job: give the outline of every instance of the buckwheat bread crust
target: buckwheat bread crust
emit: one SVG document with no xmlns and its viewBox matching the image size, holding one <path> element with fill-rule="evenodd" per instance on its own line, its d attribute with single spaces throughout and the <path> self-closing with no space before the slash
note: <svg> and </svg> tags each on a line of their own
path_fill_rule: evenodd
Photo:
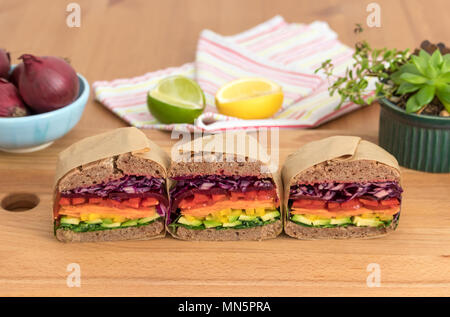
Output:
<svg viewBox="0 0 450 317">
<path fill-rule="evenodd" d="M 182 226 L 168 229 L 171 234 L 176 238 L 183 240 L 198 241 L 238 241 L 249 240 L 258 241 L 276 238 L 282 231 L 282 220 L 278 220 L 267 225 L 243 229 L 224 229 L 218 230 L 214 228 L 201 230 L 189 229 Z"/>
<path fill-rule="evenodd" d="M 260 178 L 271 177 L 272 175 L 264 170 L 265 164 L 258 160 L 252 160 L 247 157 L 242 157 L 237 155 L 218 153 L 210 153 L 202 155 L 201 153 L 192 153 L 190 154 L 185 154 L 181 160 L 173 161 L 169 168 L 168 177 L 173 178 L 179 176 L 184 176 L 189 175 L 193 176 L 208 175 L 225 175 L 230 176 L 234 175 L 239 176 L 256 176 Z"/>
<path fill-rule="evenodd" d="M 147 225 L 136 227 L 121 228 L 87 232 L 76 232 L 66 229 L 60 228 L 56 230 L 56 237 L 59 241 L 68 243 L 69 242 L 99 242 L 110 241 L 133 240 L 147 240 L 164 237 L 165 233 L 164 226 L 164 219 L 162 218 Z"/>
<path fill-rule="evenodd" d="M 63 191 L 81 187 L 87 187 L 122 178 L 122 177 L 126 175 L 149 176 L 159 178 L 165 178 L 166 172 L 163 166 L 155 162 L 145 158 L 133 155 L 130 153 L 126 153 L 112 157 L 99 160 L 79 167 L 70 171 L 60 179 L 58 187 L 59 191 Z"/>
<path fill-rule="evenodd" d="M 357 238 L 362 239 L 376 238 L 384 236 L 394 231 L 398 224 L 398 218 L 387 227 L 359 227 L 353 226 L 329 228 L 320 228 L 308 227 L 297 224 L 289 220 L 286 221 L 284 230 L 287 235 L 302 240 L 315 240 L 338 239 L 353 239 Z"/>
<path fill-rule="evenodd" d="M 330 182 L 374 182 L 393 181 L 400 182 L 400 174 L 398 170 L 390 166 L 376 161 L 368 160 L 360 160 L 356 161 L 326 161 L 310 167 L 293 177 L 290 186 L 297 184 L 308 184 Z"/>
</svg>

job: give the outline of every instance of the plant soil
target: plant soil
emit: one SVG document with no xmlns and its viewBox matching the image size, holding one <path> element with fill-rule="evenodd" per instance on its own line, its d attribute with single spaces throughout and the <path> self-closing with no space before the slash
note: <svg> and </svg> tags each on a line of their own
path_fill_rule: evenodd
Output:
<svg viewBox="0 0 450 317">
<path fill-rule="evenodd" d="M 430 115 L 439 116 L 440 114 L 444 109 L 444 107 L 437 97 L 435 97 L 432 101 L 431 103 L 424 107 L 421 111 L 416 114 L 419 114 Z M 407 94 L 396 98 L 400 98 L 401 99 L 395 101 L 395 103 L 392 99 L 391 102 L 393 102 L 398 106 L 403 109 L 406 109 L 406 103 L 408 99 L 412 94 Z"/>
</svg>

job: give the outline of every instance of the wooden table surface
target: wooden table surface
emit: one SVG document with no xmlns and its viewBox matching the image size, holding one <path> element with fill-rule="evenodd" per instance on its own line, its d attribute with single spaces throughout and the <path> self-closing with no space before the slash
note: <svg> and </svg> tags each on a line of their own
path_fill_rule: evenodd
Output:
<svg viewBox="0 0 450 317">
<path fill-rule="evenodd" d="M 170 238 L 145 242 L 131 241 L 96 244 L 60 244 L 52 235 L 51 208 L 52 184 L 57 153 L 79 139 L 108 129 L 125 126 L 123 122 L 93 100 L 92 95 L 81 121 L 71 132 L 48 148 L 39 152 L 19 155 L 0 153 L 0 200 L 14 192 L 35 193 L 41 201 L 35 209 L 23 212 L 10 212 L 0 209 L 0 296 L 67 296 L 310 296 L 376 296 L 450 295 L 450 174 L 430 174 L 403 169 L 404 202 L 401 220 L 397 231 L 382 239 L 342 241 L 298 241 L 282 236 L 275 240 L 260 242 L 189 243 Z M 327 21 L 345 43 L 352 45 L 356 39 L 352 32 L 355 22 L 366 23 L 366 5 L 372 1 L 228 0 L 167 0 L 163 1 L 77 0 L 82 9 L 82 28 L 68 28 L 65 23 L 67 1 L 0 0 L 0 46 L 9 49 L 14 60 L 22 53 L 68 57 L 76 69 L 91 82 L 138 75 L 150 71 L 193 61 L 197 38 L 201 29 L 208 28 L 223 34 L 237 33 L 279 14 L 290 22 Z M 373 45 L 403 48 L 416 46 L 424 39 L 450 42 L 449 2 L 431 0 L 377 1 L 381 6 L 381 28 L 366 29 L 364 35 Z M 314 130 L 281 130 L 280 135 L 280 163 L 291 152 L 306 142 L 335 134 L 353 134 L 377 142 L 379 106 L 373 105 L 336 120 Z M 66 285 L 67 267 L 71 263 L 78 263 L 81 269 L 81 287 L 70 288 Z M 369 263 L 379 264 L 381 271 L 381 287 L 369 288 L 366 283 Z M 167 150 L 177 140 L 171 140 L 169 133 L 146 130 L 147 135 Z"/>
</svg>

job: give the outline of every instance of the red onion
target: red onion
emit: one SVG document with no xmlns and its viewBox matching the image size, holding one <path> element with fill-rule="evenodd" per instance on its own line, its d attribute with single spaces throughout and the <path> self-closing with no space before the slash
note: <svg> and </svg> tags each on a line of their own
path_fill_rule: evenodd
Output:
<svg viewBox="0 0 450 317">
<path fill-rule="evenodd" d="M 13 84 L 2 78 L 0 78 L 0 117 L 16 117 L 27 116 L 28 112 L 21 98 L 17 89 Z"/>
<path fill-rule="evenodd" d="M 28 54 L 24 54 L 19 58 L 23 60 L 24 68 L 20 75 L 19 82 L 19 91 L 26 104 L 38 113 L 48 112 L 65 106 L 71 103 L 77 98 L 79 90 L 79 81 L 76 72 L 67 62 L 60 58 L 48 56 L 42 57 L 38 57 Z"/>
<path fill-rule="evenodd" d="M 10 54 L 3 49 L 0 48 L 0 78 L 4 78 L 7 79 L 9 75 L 10 65 Z"/>
<path fill-rule="evenodd" d="M 21 63 L 14 68 L 9 77 L 9 81 L 15 85 L 17 87 L 18 87 L 19 81 L 19 77 L 24 67 L 24 65 L 25 64 Z"/>
</svg>

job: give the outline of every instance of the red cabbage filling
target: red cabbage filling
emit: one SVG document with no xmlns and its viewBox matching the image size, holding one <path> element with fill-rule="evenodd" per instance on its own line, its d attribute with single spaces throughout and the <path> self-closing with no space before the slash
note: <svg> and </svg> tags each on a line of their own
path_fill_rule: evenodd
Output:
<svg viewBox="0 0 450 317">
<path fill-rule="evenodd" d="M 167 206 L 169 205 L 166 192 L 165 179 L 145 176 L 126 175 L 120 179 L 106 182 L 87 187 L 81 187 L 61 192 L 59 197 L 70 198 L 76 198 L 80 197 L 87 198 L 101 197 L 115 200 L 120 202 L 132 198 L 139 198 L 154 197 L 161 203 L 156 206 L 157 212 L 161 215 L 166 214 Z"/>
<path fill-rule="evenodd" d="M 393 198 L 397 198 L 401 202 L 401 194 L 403 191 L 398 182 L 388 181 L 386 182 L 351 183 L 343 183 L 331 182 L 327 183 L 305 184 L 291 186 L 290 191 L 290 200 L 303 199 L 318 199 L 330 202 L 337 202 L 339 203 L 346 202 L 355 198 L 363 197 L 368 199 L 381 200 Z"/>
</svg>

